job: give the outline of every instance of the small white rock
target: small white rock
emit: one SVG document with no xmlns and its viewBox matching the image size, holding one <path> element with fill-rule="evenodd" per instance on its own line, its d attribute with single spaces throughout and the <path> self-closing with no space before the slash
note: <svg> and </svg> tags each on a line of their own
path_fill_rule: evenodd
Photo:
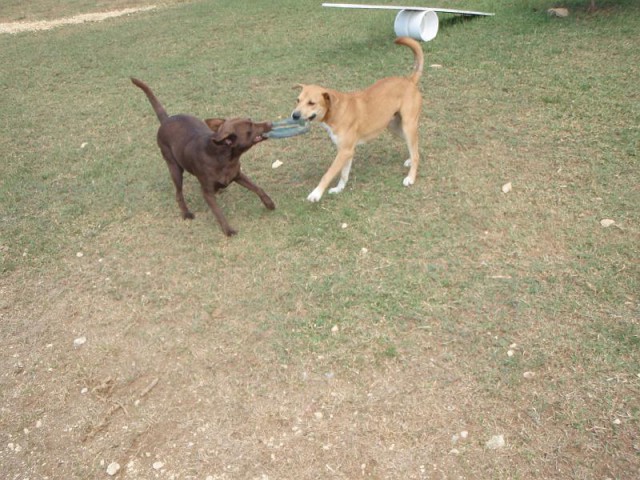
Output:
<svg viewBox="0 0 640 480">
<path fill-rule="evenodd" d="M 440 64 L 431 64 L 430 67 L 431 68 L 437 69 L 442 68 L 442 65 Z"/>
<path fill-rule="evenodd" d="M 335 334 L 336 333 L 339 331 L 339 327 L 336 325 L 335 325 L 331 328 L 331 332 Z"/>
<path fill-rule="evenodd" d="M 271 167 L 274 169 L 278 168 L 283 165 L 283 162 L 279 160 L 277 160 L 273 162 Z"/>
<path fill-rule="evenodd" d="M 364 255 L 368 253 L 368 249 L 366 247 L 362 247 L 361 251 L 361 255 L 362 254 Z"/>
<path fill-rule="evenodd" d="M 107 468 L 107 474 L 111 476 L 113 476 L 120 470 L 120 466 L 117 462 L 113 462 L 109 464 Z"/>
<path fill-rule="evenodd" d="M 346 229 L 348 226 L 348 224 L 346 223 L 342 223 L 341 226 L 342 229 Z"/>
<path fill-rule="evenodd" d="M 460 432 L 460 436 L 462 439 L 466 439 L 468 436 L 468 431 L 465 430 Z"/>
<path fill-rule="evenodd" d="M 77 252 L 76 255 L 76 257 L 80 258 L 83 257 L 83 252 Z"/>
<path fill-rule="evenodd" d="M 523 373 L 524 378 L 529 379 L 533 378 L 535 375 L 535 373 L 530 371 L 528 371 Z"/>
<path fill-rule="evenodd" d="M 507 193 L 511 191 L 512 189 L 512 184 L 513 183 L 509 182 L 505 184 L 504 184 L 501 189 L 503 193 Z"/>
<path fill-rule="evenodd" d="M 318 420 L 321 420 L 323 417 L 323 413 L 320 411 L 318 411 L 314 413 L 314 417 Z"/>
<path fill-rule="evenodd" d="M 152 464 L 154 465 L 152 465 L 155 470 L 160 470 L 164 465 L 164 463 L 160 461 L 157 461 Z"/>
<path fill-rule="evenodd" d="M 82 149 L 84 149 L 88 144 L 88 142 L 83 142 L 80 147 Z"/>
<path fill-rule="evenodd" d="M 73 343 L 74 345 L 74 347 L 79 347 L 85 344 L 87 340 L 85 336 L 83 336 L 75 339 Z"/>
<path fill-rule="evenodd" d="M 617 418 L 613 420 L 613 424 L 618 425 L 620 425 L 622 423 L 620 419 L 618 418 Z"/>
<path fill-rule="evenodd" d="M 516 343 L 512 343 L 509 347 L 510 349 L 514 349 L 517 348 L 517 344 Z"/>
<path fill-rule="evenodd" d="M 450 450 L 450 452 L 449 453 L 454 455 L 458 455 L 460 453 L 459 450 L 454 448 L 455 449 Z"/>
<path fill-rule="evenodd" d="M 82 388 L 80 393 L 82 394 L 86 394 L 88 392 L 88 388 L 87 387 L 83 387 L 85 388 Z"/>
<path fill-rule="evenodd" d="M 569 10 L 566 8 L 551 8 L 546 11 L 548 15 L 562 18 L 570 16 L 569 15 Z"/>
<path fill-rule="evenodd" d="M 514 350 L 508 350 L 507 353 L 508 356 L 511 357 L 514 355 Z"/>
<path fill-rule="evenodd" d="M 615 221 L 611 219 L 602 219 L 600 222 L 601 226 L 605 228 L 607 228 L 615 224 Z"/>
<path fill-rule="evenodd" d="M 38 428 L 41 428 L 42 426 L 42 421 L 40 420 L 38 420 L 35 425 L 37 429 Z"/>
<path fill-rule="evenodd" d="M 495 450 L 495 449 L 499 449 L 504 447 L 506 443 L 503 435 L 496 435 L 492 437 L 491 438 L 491 439 L 487 441 L 485 445 L 487 448 Z"/>
</svg>

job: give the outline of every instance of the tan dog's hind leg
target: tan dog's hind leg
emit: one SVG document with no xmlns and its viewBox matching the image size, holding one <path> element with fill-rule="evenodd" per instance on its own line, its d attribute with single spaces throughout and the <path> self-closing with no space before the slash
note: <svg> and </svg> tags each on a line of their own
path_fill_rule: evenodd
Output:
<svg viewBox="0 0 640 480">
<path fill-rule="evenodd" d="M 411 167 L 410 168 L 408 175 L 404 178 L 403 183 L 404 186 L 409 186 L 414 184 L 417 173 L 419 162 L 418 135 L 416 124 L 410 126 L 406 125 L 404 131 L 405 137 L 410 154 L 410 158 L 405 161 L 405 166 Z"/>
<path fill-rule="evenodd" d="M 402 122 L 400 117 L 397 113 L 389 123 L 388 128 L 391 133 L 398 137 L 403 139 L 407 141 L 404 133 L 402 129 Z M 404 165 L 407 168 L 411 166 L 411 157 L 405 160 Z"/>
<path fill-rule="evenodd" d="M 413 185 L 415 181 L 419 164 L 418 129 L 421 106 L 422 100 L 419 93 L 414 100 L 408 103 L 409 107 L 403 112 L 401 112 L 401 126 L 403 135 L 407 143 L 410 155 L 410 159 L 406 160 L 404 165 L 410 168 L 408 175 L 403 179 L 403 185 L 408 186 Z"/>
<path fill-rule="evenodd" d="M 331 193 L 337 193 L 342 191 L 347 182 L 351 164 L 354 153 L 354 148 L 345 149 L 341 148 L 329 169 L 323 176 L 317 187 L 311 192 L 307 198 L 308 201 L 313 202 L 318 202 L 333 179 L 342 171 L 342 176 L 337 186 L 333 189 Z"/>
<path fill-rule="evenodd" d="M 411 167 L 408 176 L 402 181 L 405 186 L 411 186 L 415 181 L 419 159 L 417 123 L 411 122 L 411 126 L 409 126 L 409 122 L 403 122 L 399 115 L 395 115 L 391 122 L 389 123 L 388 128 L 393 134 L 405 140 L 410 154 L 409 158 L 405 160 L 404 165 L 407 168 Z"/>
</svg>

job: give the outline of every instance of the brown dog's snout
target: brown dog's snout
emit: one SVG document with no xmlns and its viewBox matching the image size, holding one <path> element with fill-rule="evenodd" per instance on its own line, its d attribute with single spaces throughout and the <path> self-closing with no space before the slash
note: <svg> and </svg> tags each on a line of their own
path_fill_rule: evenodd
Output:
<svg viewBox="0 0 640 480">
<path fill-rule="evenodd" d="M 253 143 L 255 144 L 267 139 L 266 133 L 270 132 L 273 128 L 272 122 L 262 122 L 260 123 L 253 123 L 252 134 L 253 132 Z"/>
</svg>

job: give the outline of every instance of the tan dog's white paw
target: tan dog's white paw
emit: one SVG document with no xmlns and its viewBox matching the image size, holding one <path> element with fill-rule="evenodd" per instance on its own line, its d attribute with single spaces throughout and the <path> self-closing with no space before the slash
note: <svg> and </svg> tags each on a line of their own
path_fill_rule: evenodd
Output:
<svg viewBox="0 0 640 480">
<path fill-rule="evenodd" d="M 344 186 L 342 186 L 338 185 L 338 186 L 331 188 L 330 188 L 328 192 L 331 194 L 336 194 L 342 192 L 344 188 Z"/>
<path fill-rule="evenodd" d="M 316 188 L 308 195 L 307 200 L 311 202 L 317 202 L 321 199 L 323 192 L 318 188 Z"/>
<path fill-rule="evenodd" d="M 413 185 L 414 183 L 414 179 L 413 179 L 408 176 L 406 177 L 405 177 L 403 181 L 403 185 L 407 187 Z"/>
</svg>

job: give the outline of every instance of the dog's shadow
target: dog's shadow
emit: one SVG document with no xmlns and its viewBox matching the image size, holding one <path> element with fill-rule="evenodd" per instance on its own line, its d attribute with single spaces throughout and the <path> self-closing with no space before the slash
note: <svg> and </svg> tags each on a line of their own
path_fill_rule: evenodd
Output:
<svg viewBox="0 0 640 480">
<path fill-rule="evenodd" d="M 388 28 L 379 28 L 377 23 L 368 27 L 371 34 L 365 38 L 357 40 L 346 41 L 343 39 L 332 48 L 322 51 L 320 61 L 326 63 L 326 59 L 331 59 L 331 66 L 345 66 L 350 67 L 356 65 L 356 59 L 362 60 L 362 52 L 373 52 L 388 48 L 395 38 L 392 25 Z M 471 15 L 458 15 L 442 14 L 444 17 L 439 16 L 439 34 L 444 30 L 465 24 L 478 19 L 482 17 Z M 431 42 L 420 42 L 424 49 Z"/>
<path fill-rule="evenodd" d="M 439 16 L 439 29 L 451 27 L 469 22 L 481 18 L 481 16 L 473 15 L 448 15 L 442 19 Z"/>
</svg>

